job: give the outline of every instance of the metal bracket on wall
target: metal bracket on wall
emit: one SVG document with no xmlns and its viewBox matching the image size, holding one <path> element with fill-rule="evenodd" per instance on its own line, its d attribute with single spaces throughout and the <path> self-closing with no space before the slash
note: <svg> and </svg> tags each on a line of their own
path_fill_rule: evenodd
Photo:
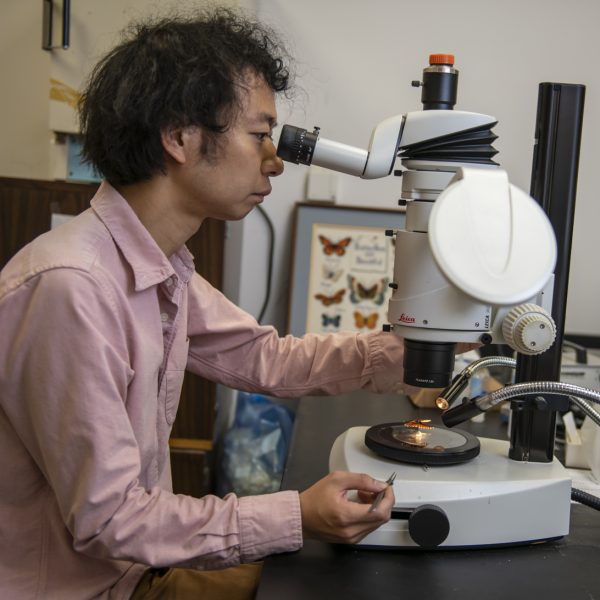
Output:
<svg viewBox="0 0 600 600">
<path fill-rule="evenodd" d="M 57 48 L 68 49 L 70 44 L 70 0 L 62 0 L 62 45 L 53 45 L 53 30 L 54 8 L 55 0 L 43 0 L 43 20 L 42 43 L 42 50 L 51 51 Z"/>
</svg>

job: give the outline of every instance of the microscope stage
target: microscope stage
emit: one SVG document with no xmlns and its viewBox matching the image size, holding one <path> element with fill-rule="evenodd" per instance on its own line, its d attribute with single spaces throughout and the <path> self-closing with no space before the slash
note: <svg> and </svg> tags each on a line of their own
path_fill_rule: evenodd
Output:
<svg viewBox="0 0 600 600">
<path fill-rule="evenodd" d="M 394 493 L 396 499 L 391 520 L 363 539 L 360 545 L 416 548 L 492 546 L 510 544 L 522 544 L 558 538 L 569 533 L 571 478 L 556 457 L 552 463 L 529 463 L 514 461 L 508 458 L 508 441 L 480 438 L 481 452 L 476 458 L 460 464 L 433 466 L 402 463 L 379 456 L 366 447 L 364 440 L 368 427 L 353 427 L 336 438 L 330 454 L 330 471 L 339 470 L 365 473 L 384 481 L 395 471 Z"/>
</svg>

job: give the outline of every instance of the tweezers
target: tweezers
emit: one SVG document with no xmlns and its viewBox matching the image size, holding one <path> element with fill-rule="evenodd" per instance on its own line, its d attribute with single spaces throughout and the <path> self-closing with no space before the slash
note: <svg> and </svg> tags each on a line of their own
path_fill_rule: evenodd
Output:
<svg viewBox="0 0 600 600">
<path fill-rule="evenodd" d="M 387 484 L 386 488 L 378 493 L 375 498 L 368 511 L 368 512 L 372 512 L 377 509 L 383 498 L 385 494 L 386 489 L 393 484 L 396 474 L 394 471 L 390 476 L 385 483 Z"/>
</svg>

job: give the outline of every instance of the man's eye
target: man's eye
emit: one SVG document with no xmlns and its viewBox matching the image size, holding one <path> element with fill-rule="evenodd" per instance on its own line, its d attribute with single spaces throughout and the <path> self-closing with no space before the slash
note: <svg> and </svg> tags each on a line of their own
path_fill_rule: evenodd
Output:
<svg viewBox="0 0 600 600">
<path fill-rule="evenodd" d="M 273 137 L 271 132 L 258 132 L 254 134 L 259 140 L 260 141 L 267 139 L 267 138 L 272 140 L 272 136 Z"/>
</svg>

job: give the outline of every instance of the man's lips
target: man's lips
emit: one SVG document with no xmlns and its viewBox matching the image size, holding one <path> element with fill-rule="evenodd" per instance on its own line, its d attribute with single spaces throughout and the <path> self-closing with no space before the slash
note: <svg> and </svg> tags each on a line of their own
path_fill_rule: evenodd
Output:
<svg viewBox="0 0 600 600">
<path fill-rule="evenodd" d="M 251 195 L 260 199 L 260 203 L 261 202 L 265 200 L 263 199 L 271 193 L 271 189 L 270 188 L 268 189 L 260 192 L 256 192 Z"/>
</svg>

